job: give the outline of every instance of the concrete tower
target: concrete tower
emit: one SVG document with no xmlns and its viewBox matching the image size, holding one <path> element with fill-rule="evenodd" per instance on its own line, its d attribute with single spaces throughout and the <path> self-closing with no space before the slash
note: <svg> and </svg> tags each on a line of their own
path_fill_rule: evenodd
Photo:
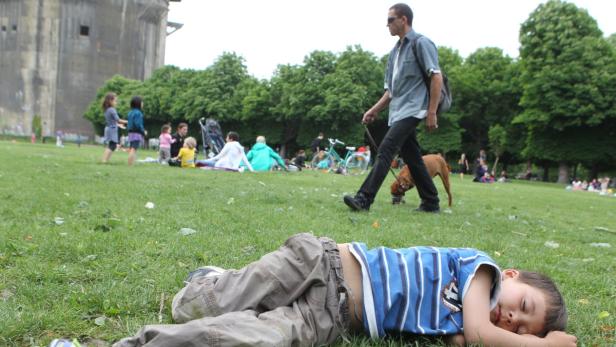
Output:
<svg viewBox="0 0 616 347">
<path fill-rule="evenodd" d="M 29 135 L 32 131 L 32 119 L 38 114 L 42 119 L 43 135 L 52 135 L 57 129 L 66 132 L 93 135 L 93 127 L 82 115 L 104 81 L 117 74 L 134 79 L 142 80 L 149 77 L 154 70 L 164 64 L 165 41 L 167 33 L 167 16 L 170 0 L 0 0 L 0 133 L 19 135 Z"/>
</svg>

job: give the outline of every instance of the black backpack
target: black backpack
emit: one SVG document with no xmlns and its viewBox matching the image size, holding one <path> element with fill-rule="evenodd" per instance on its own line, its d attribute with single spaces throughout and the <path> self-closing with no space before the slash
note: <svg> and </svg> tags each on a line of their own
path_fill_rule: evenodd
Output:
<svg viewBox="0 0 616 347">
<path fill-rule="evenodd" d="M 441 95 L 440 100 L 438 105 L 437 114 L 440 115 L 448 111 L 451 107 L 452 99 L 452 95 L 448 83 L 448 79 L 445 73 L 441 71 L 443 82 L 441 88 Z M 417 54 L 417 47 L 416 49 L 417 41 L 422 35 L 418 35 L 411 43 L 414 56 L 419 65 L 425 83 L 429 93 L 430 89 L 430 80 L 427 75 L 425 67 L 423 63 L 419 58 Z"/>
</svg>

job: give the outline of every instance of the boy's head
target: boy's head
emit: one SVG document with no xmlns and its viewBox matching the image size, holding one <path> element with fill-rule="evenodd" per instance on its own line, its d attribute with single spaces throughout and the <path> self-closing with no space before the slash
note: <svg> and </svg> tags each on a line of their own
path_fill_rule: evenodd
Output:
<svg viewBox="0 0 616 347">
<path fill-rule="evenodd" d="M 191 137 L 187 137 L 184 141 L 184 146 L 190 149 L 194 149 L 195 148 L 197 144 L 195 138 Z"/>
<path fill-rule="evenodd" d="M 261 143 L 265 144 L 266 142 L 266 140 L 264 136 L 258 136 L 256 139 L 256 143 Z"/>
<path fill-rule="evenodd" d="M 495 325 L 512 332 L 519 334 L 530 334 L 542 337 L 552 330 L 564 331 L 567 323 L 567 314 L 564 301 L 554 282 L 546 276 L 538 273 L 511 269 L 503 270 L 502 276 L 501 291 L 496 308 L 491 311 L 490 318 Z"/>
<path fill-rule="evenodd" d="M 227 134 L 227 141 L 239 141 L 239 134 L 237 132 L 231 131 Z"/>
</svg>

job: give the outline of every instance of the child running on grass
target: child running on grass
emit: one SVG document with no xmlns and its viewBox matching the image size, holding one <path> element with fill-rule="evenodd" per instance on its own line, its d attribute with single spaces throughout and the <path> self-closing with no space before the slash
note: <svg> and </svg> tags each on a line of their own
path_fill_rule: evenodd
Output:
<svg viewBox="0 0 616 347">
<path fill-rule="evenodd" d="M 184 146 L 181 148 L 177 157 L 173 158 L 175 160 L 180 160 L 182 168 L 195 168 L 195 149 L 197 144 L 195 138 L 189 137 L 184 140 Z"/>
<path fill-rule="evenodd" d="M 282 247 L 239 270 L 225 270 L 214 267 L 204 267 L 190 273 L 185 286 L 173 299 L 172 312 L 176 325 L 151 325 L 143 327 L 136 335 L 117 342 L 113 347 L 156 346 L 307 346 L 331 344 L 350 333 L 364 333 L 375 339 L 405 333 L 446 338 L 448 343 L 496 346 L 576 346 L 576 337 L 565 333 L 567 314 L 562 296 L 552 281 L 541 274 L 510 269 L 501 271 L 490 257 L 475 249 L 422 247 L 395 249 L 381 247 L 369 250 L 363 243 L 337 244 L 329 238 L 318 238 L 310 234 L 298 234 L 288 239 Z"/>
<path fill-rule="evenodd" d="M 107 163 L 111 156 L 118 146 L 119 142 L 118 135 L 118 128 L 123 126 L 123 124 L 127 124 L 126 120 L 120 118 L 115 108 L 117 103 L 117 98 L 116 93 L 107 93 L 102 104 L 102 108 L 104 112 L 105 122 L 106 125 L 104 131 L 104 140 L 107 146 L 104 151 L 102 161 L 102 163 Z"/>
</svg>

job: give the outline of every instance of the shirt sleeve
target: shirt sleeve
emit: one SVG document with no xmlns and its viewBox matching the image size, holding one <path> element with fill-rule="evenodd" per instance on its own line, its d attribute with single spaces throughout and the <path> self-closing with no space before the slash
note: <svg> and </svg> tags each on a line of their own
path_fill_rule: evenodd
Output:
<svg viewBox="0 0 616 347">
<path fill-rule="evenodd" d="M 417 54 L 422 63 L 424 68 L 427 75 L 430 76 L 435 73 L 441 73 L 439 64 L 437 47 L 435 45 L 431 40 L 426 37 L 422 36 L 417 41 Z"/>
<path fill-rule="evenodd" d="M 241 153 L 242 159 L 249 170 L 249 171 L 253 172 L 254 170 L 247 158 L 243 150 L 242 151 Z"/>
<path fill-rule="evenodd" d="M 116 122 L 119 121 L 119 116 L 117 112 L 114 108 L 111 108 L 111 111 L 112 117 Z"/>
<path fill-rule="evenodd" d="M 276 153 L 273 149 L 269 148 L 270 153 L 271 157 L 273 157 L 280 165 L 284 167 L 285 165 L 284 161 L 280 156 L 280 155 Z"/>
<path fill-rule="evenodd" d="M 138 120 L 137 125 L 140 131 L 143 133 L 145 132 L 144 125 L 144 116 L 142 112 L 140 111 L 138 111 Z"/>
<path fill-rule="evenodd" d="M 460 264 L 459 279 L 458 279 L 462 302 L 475 275 L 478 268 L 482 265 L 487 265 L 493 269 L 494 274 L 491 291 L 490 292 L 490 309 L 492 309 L 496 306 L 499 292 L 500 294 L 501 272 L 499 268 L 489 256 L 482 252 L 477 252 L 476 254 L 468 256 L 462 257 L 459 260 Z"/>
<path fill-rule="evenodd" d="M 231 148 L 230 143 L 226 143 L 220 152 L 220 153 L 213 157 L 211 160 L 216 161 L 225 156 L 229 152 L 230 148 Z"/>
</svg>

